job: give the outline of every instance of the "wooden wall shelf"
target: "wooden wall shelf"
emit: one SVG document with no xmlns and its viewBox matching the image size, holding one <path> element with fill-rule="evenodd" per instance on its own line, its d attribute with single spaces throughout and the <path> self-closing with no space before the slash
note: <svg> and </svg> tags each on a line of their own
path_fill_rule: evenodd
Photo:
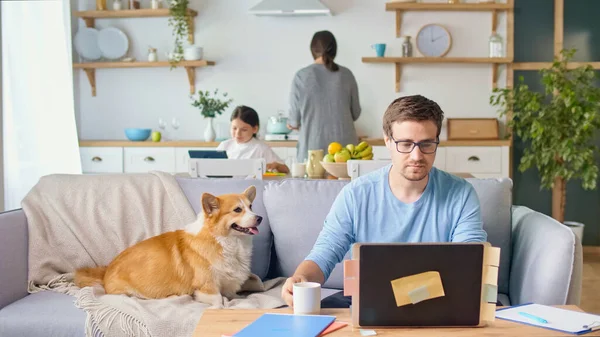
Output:
<svg viewBox="0 0 600 337">
<path fill-rule="evenodd" d="M 488 11 L 492 13 L 491 28 L 492 33 L 496 32 L 498 27 L 498 16 L 500 12 L 507 12 L 507 26 L 506 53 L 507 57 L 501 58 L 477 57 L 362 57 L 362 63 L 391 63 L 395 64 L 395 88 L 396 92 L 400 92 L 400 83 L 402 68 L 402 64 L 435 63 L 492 64 L 492 88 L 497 88 L 498 74 L 499 65 L 506 64 L 508 69 L 507 80 L 512 81 L 512 70 L 511 65 L 513 61 L 513 52 L 514 14 L 514 0 L 507 0 L 507 3 L 460 3 L 456 4 L 442 3 L 413 3 L 391 2 L 386 3 L 386 11 L 394 11 L 396 15 L 395 29 L 396 33 L 396 37 L 401 37 L 402 18 L 404 11 L 445 11 L 478 12 Z"/>
<path fill-rule="evenodd" d="M 497 88 L 498 74 L 498 66 L 501 64 L 510 64 L 513 60 L 510 58 L 500 58 L 478 57 L 362 57 L 362 63 L 391 63 L 395 64 L 395 86 L 396 92 L 400 92 L 400 84 L 402 69 L 401 70 L 402 64 L 424 64 L 439 63 L 437 64 L 448 63 L 475 64 L 492 64 L 492 88 Z"/>
<path fill-rule="evenodd" d="M 363 63 L 413 63 L 417 64 L 420 63 L 469 63 L 492 64 L 504 64 L 511 63 L 513 59 L 507 58 L 474 57 L 363 57 L 362 60 Z"/>
<path fill-rule="evenodd" d="M 160 8 L 158 9 L 134 9 L 112 10 L 100 10 L 78 11 L 74 12 L 75 16 L 85 19 L 88 18 L 92 19 L 105 18 L 133 18 L 156 17 L 170 17 L 170 10 L 167 8 Z M 197 16 L 198 12 L 191 9 L 187 9 L 188 15 L 193 17 Z"/>
<path fill-rule="evenodd" d="M 483 3 L 461 3 L 457 4 L 441 3 L 410 3 L 390 2 L 386 4 L 386 11 L 399 11 L 397 10 L 412 11 L 491 11 L 498 10 L 503 11 L 510 10 L 514 7 L 507 3 L 493 3 L 489 4 Z"/>
<path fill-rule="evenodd" d="M 96 84 L 95 71 L 96 69 L 119 68 L 147 68 L 170 67 L 170 63 L 166 61 L 162 61 L 160 62 L 103 62 L 81 63 L 77 63 L 72 66 L 76 69 L 82 69 L 85 71 L 92 90 L 92 96 L 96 96 Z M 199 60 L 197 61 L 181 61 L 176 65 L 185 67 L 188 78 L 190 89 L 190 94 L 195 94 L 195 68 L 215 65 L 215 61 Z"/>
<path fill-rule="evenodd" d="M 140 9 L 108 10 L 101 10 L 79 11 L 74 12 L 74 15 L 83 19 L 87 27 L 91 28 L 95 26 L 95 19 L 124 18 L 140 18 L 163 17 L 170 17 L 170 10 L 167 8 L 161 8 L 159 9 Z M 192 45 L 194 42 L 194 22 L 193 17 L 197 16 L 198 12 L 187 8 L 189 29 L 188 36 L 188 40 Z"/>
</svg>

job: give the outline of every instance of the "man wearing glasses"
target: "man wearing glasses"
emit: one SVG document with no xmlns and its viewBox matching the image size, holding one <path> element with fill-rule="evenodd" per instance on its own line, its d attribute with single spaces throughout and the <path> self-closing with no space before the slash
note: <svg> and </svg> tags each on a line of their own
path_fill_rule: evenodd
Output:
<svg viewBox="0 0 600 337">
<path fill-rule="evenodd" d="M 311 252 L 297 268 L 294 275 L 287 280 L 282 291 L 282 297 L 288 305 L 293 306 L 292 299 L 293 284 L 297 282 L 310 281 L 324 284 L 337 263 L 341 262 L 353 243 L 362 242 L 480 242 L 487 241 L 487 233 L 483 230 L 479 199 L 473 187 L 465 180 L 433 167 L 443 119 L 443 112 L 437 103 L 420 95 L 399 97 L 388 106 L 383 118 L 384 140 L 393 160 L 391 164 L 353 181 L 344 187 L 335 200 Z M 349 307 L 352 301 L 341 292 L 323 300 L 322 307 Z"/>
</svg>

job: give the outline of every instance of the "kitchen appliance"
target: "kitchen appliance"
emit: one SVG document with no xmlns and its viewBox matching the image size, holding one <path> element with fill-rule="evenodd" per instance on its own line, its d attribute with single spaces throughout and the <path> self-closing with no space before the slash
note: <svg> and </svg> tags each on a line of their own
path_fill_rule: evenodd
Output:
<svg viewBox="0 0 600 337">
<path fill-rule="evenodd" d="M 331 10 L 318 0 L 263 0 L 250 9 L 250 13 L 255 15 L 262 16 L 332 16 Z"/>
<path fill-rule="evenodd" d="M 268 119 L 265 138 L 265 140 L 270 141 L 298 140 L 298 133 L 292 134 L 292 130 L 287 127 L 288 122 L 288 118 L 283 115 L 283 111 L 280 110 L 277 116 L 273 116 Z"/>
</svg>

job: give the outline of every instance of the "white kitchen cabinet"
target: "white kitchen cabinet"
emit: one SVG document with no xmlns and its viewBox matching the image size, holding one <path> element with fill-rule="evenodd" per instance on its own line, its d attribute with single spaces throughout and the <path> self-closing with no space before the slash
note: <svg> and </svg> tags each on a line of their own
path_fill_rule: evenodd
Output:
<svg viewBox="0 0 600 337">
<path fill-rule="evenodd" d="M 437 150 L 434 166 L 445 171 L 455 173 L 469 173 L 478 178 L 496 178 L 509 177 L 510 169 L 510 151 L 508 146 L 440 146 Z M 384 146 L 373 146 L 374 159 L 391 159 L 388 149 Z"/>
<path fill-rule="evenodd" d="M 443 147 L 439 147 L 436 151 L 436 155 L 433 166 L 441 170 L 446 170 L 446 156 L 447 148 Z"/>
<path fill-rule="evenodd" d="M 212 147 L 81 147 L 80 151 L 83 173 L 139 173 L 155 170 L 173 173 L 183 173 L 188 171 L 189 150 L 216 150 Z M 469 173 L 478 178 L 496 178 L 509 177 L 510 169 L 510 146 L 439 146 L 437 152 L 434 166 L 442 170 L 453 173 Z M 274 147 L 274 150 L 287 165 L 289 158 L 296 158 L 297 151 L 295 147 Z M 388 149 L 384 146 L 373 146 L 374 159 L 391 159 Z"/>
<path fill-rule="evenodd" d="M 387 147 L 385 146 L 372 146 L 373 155 L 373 159 L 377 160 L 382 159 L 391 159 L 390 153 Z"/>
<path fill-rule="evenodd" d="M 502 173 L 502 147 L 447 147 L 446 165 L 446 169 L 451 172 L 468 172 L 474 175 L 477 174 L 494 174 L 498 175 Z"/>
<path fill-rule="evenodd" d="M 289 155 L 288 152 L 288 148 L 286 147 L 273 147 L 272 149 L 279 158 L 285 162 L 287 159 Z"/>
<path fill-rule="evenodd" d="M 175 157 L 175 148 L 149 147 L 126 147 L 124 150 L 124 172 L 129 173 L 143 173 L 156 170 L 157 171 L 162 171 L 171 173 L 175 173 L 176 162 Z"/>
<path fill-rule="evenodd" d="M 123 148 L 119 147 L 80 147 L 80 154 L 83 173 L 123 173 Z"/>
<path fill-rule="evenodd" d="M 294 147 L 272 147 L 273 151 L 277 154 L 284 163 L 288 164 L 289 159 L 293 158 L 295 159 L 297 155 L 297 149 Z"/>
<path fill-rule="evenodd" d="M 175 167 L 176 173 L 183 173 L 188 172 L 189 153 L 188 150 L 216 150 L 216 148 L 210 147 L 201 147 L 187 148 L 183 148 L 177 147 L 179 148 L 175 148 L 175 158 L 176 162 Z"/>
</svg>

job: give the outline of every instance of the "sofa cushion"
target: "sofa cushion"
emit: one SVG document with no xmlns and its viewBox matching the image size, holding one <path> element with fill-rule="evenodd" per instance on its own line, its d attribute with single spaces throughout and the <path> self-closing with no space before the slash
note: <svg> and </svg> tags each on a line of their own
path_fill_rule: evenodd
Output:
<svg viewBox="0 0 600 337">
<path fill-rule="evenodd" d="M 290 276 L 311 250 L 322 228 L 326 217 L 334 200 L 347 181 L 323 180 L 305 180 L 287 179 L 280 181 L 271 181 L 265 186 L 264 197 L 265 205 L 273 234 L 275 251 L 277 258 L 277 276 Z M 341 289 L 343 284 L 342 264 L 337 264 L 324 286 L 325 287 Z M 351 253 L 347 253 L 345 258 L 349 257 Z"/>
<path fill-rule="evenodd" d="M 478 179 L 470 178 L 466 180 L 472 184 L 480 200 L 481 210 L 483 222 L 483 226 L 488 235 L 488 241 L 495 247 L 501 247 L 501 256 L 498 277 L 498 292 L 509 294 L 509 277 L 512 245 L 511 241 L 512 225 L 512 181 L 509 179 Z"/>
<path fill-rule="evenodd" d="M 74 306 L 74 297 L 56 292 L 48 291 L 42 291 L 27 296 L 7 306 L 0 310 L 0 336 L 23 337 L 35 336 L 54 337 L 80 337 L 85 336 L 85 327 L 86 313 L 82 310 Z"/>
<path fill-rule="evenodd" d="M 256 187 L 257 193 L 253 205 L 253 211 L 262 216 L 263 220 L 259 228 L 259 234 L 253 237 L 253 253 L 251 269 L 253 273 L 263 279 L 267 276 L 271 259 L 272 235 L 270 227 L 270 222 L 263 201 L 263 181 L 252 179 L 228 179 L 196 178 L 176 177 L 176 179 L 190 203 L 196 213 L 201 211 L 200 200 L 202 193 L 210 193 L 216 195 L 231 193 L 241 193 L 248 187 L 252 185 Z"/>
</svg>

